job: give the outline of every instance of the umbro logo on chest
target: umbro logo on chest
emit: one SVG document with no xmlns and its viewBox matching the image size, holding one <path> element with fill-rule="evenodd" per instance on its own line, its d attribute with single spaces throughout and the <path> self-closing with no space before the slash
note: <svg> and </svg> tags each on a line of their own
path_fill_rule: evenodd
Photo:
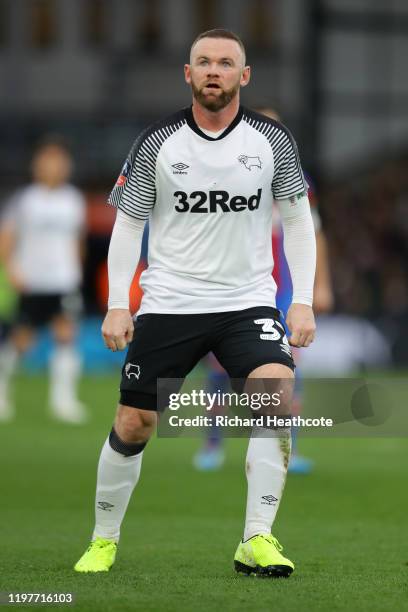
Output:
<svg viewBox="0 0 408 612">
<path fill-rule="evenodd" d="M 173 172 L 173 174 L 178 175 L 186 175 L 188 174 L 186 170 L 190 167 L 190 166 L 182 162 L 177 162 L 179 163 L 172 164 Z"/>
</svg>

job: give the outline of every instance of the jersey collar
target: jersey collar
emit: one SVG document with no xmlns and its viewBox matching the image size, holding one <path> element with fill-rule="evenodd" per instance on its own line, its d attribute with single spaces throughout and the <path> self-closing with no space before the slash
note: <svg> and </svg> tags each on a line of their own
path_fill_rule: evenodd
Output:
<svg viewBox="0 0 408 612">
<path fill-rule="evenodd" d="M 195 121 L 192 110 L 192 106 L 191 106 L 184 109 L 186 121 L 189 127 L 200 136 L 205 139 L 209 141 L 216 141 L 220 140 L 228 135 L 240 122 L 242 118 L 243 114 L 243 108 L 244 107 L 240 106 L 237 114 L 234 119 L 224 131 L 217 137 L 215 139 L 201 131 L 199 127 Z"/>
</svg>

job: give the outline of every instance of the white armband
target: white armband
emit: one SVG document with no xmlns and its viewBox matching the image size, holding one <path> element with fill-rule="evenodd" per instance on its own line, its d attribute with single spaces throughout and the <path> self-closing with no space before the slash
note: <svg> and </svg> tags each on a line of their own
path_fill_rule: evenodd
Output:
<svg viewBox="0 0 408 612">
<path fill-rule="evenodd" d="M 130 288 L 140 257 L 143 233 L 145 221 L 134 218 L 118 209 L 111 237 L 108 255 L 108 268 L 109 290 L 108 309 L 129 309 L 129 294 Z"/>
<path fill-rule="evenodd" d="M 277 200 L 282 222 L 284 237 L 284 249 L 291 276 L 293 288 L 293 294 L 292 303 L 298 303 L 313 306 L 313 291 L 316 262 L 316 246 L 315 231 L 308 198 L 306 195 L 302 195 L 283 200 Z"/>
</svg>

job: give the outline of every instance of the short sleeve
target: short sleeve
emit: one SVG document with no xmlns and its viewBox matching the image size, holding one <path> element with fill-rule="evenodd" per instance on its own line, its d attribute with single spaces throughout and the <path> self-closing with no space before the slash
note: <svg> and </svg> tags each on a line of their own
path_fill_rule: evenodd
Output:
<svg viewBox="0 0 408 612">
<path fill-rule="evenodd" d="M 20 189 L 9 197 L 4 203 L 1 208 L 0 213 L 0 225 L 17 225 L 18 221 L 18 217 L 20 213 L 21 207 L 20 205 L 22 197 L 23 191 Z"/>
<path fill-rule="evenodd" d="M 287 198 L 303 192 L 307 193 L 307 184 L 304 178 L 299 157 L 297 146 L 292 136 L 288 130 L 284 128 L 276 142 L 274 147 L 275 169 L 272 184 L 272 191 L 274 199 L 278 200 Z"/>
<path fill-rule="evenodd" d="M 118 178 L 108 199 L 109 204 L 121 210 L 130 216 L 144 221 L 148 218 L 156 200 L 155 171 L 155 161 L 148 158 L 148 150 L 143 151 L 144 134 L 142 133 L 133 145 L 124 163 Z"/>
<path fill-rule="evenodd" d="M 84 231 L 86 224 L 86 201 L 85 197 L 81 191 L 75 188 L 76 196 L 76 203 L 77 217 L 78 227 L 80 231 Z"/>
</svg>

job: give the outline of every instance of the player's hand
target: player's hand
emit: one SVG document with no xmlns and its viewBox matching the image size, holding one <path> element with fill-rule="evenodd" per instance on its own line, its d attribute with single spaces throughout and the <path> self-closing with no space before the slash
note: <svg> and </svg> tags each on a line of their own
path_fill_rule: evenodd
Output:
<svg viewBox="0 0 408 612">
<path fill-rule="evenodd" d="M 110 309 L 107 313 L 101 328 L 102 334 L 106 347 L 114 352 L 125 349 L 126 347 L 131 341 L 133 337 L 134 325 L 130 312 L 126 309 Z"/>
<path fill-rule="evenodd" d="M 289 345 L 296 347 L 308 347 L 313 342 L 316 328 L 312 307 L 302 304 L 294 303 L 289 308 L 286 320 L 287 325 L 291 333 L 289 340 Z"/>
</svg>

